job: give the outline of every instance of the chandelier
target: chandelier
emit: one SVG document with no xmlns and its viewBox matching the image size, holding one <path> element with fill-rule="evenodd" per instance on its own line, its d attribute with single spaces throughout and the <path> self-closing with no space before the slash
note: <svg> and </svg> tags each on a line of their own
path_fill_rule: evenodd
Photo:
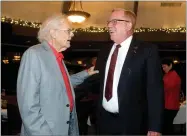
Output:
<svg viewBox="0 0 187 136">
<path fill-rule="evenodd" d="M 83 12 L 82 3 L 81 1 L 77 2 L 73 1 L 73 3 L 71 5 L 70 10 L 66 13 L 69 21 L 71 21 L 73 23 L 81 23 L 85 21 L 86 19 L 90 17 L 90 14 L 84 11 Z"/>
</svg>

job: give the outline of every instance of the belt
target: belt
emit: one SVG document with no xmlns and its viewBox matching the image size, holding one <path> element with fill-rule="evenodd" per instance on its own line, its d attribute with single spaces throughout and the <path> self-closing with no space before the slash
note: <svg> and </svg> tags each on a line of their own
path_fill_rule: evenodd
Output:
<svg viewBox="0 0 187 136">
<path fill-rule="evenodd" d="M 119 113 L 116 112 L 114 113 L 107 111 L 103 108 L 105 112 L 109 114 L 111 116 L 115 117 L 119 117 Z"/>
<path fill-rule="evenodd" d="M 114 113 L 108 112 L 111 116 L 115 117 L 119 117 L 119 113 Z"/>
</svg>

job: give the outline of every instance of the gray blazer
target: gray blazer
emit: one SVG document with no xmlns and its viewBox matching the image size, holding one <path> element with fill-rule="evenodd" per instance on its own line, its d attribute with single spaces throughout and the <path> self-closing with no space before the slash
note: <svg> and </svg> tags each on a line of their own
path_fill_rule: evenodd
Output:
<svg viewBox="0 0 187 136">
<path fill-rule="evenodd" d="M 31 47 L 23 54 L 18 74 L 17 85 L 17 96 L 19 108 L 21 116 L 23 122 L 21 132 L 21 136 L 42 135 L 52 135 L 67 136 L 68 134 L 70 115 L 70 109 L 68 106 L 69 102 L 65 86 L 60 69 L 56 60 L 56 58 L 46 41 L 42 43 Z M 75 86 L 83 82 L 84 79 L 88 77 L 88 73 L 86 71 L 82 71 L 69 77 L 71 81 L 71 85 L 72 91 L 74 86 Z M 72 114 L 73 121 L 70 126 L 74 128 L 73 130 L 72 135 L 79 135 L 78 128 L 76 111 L 75 105 Z M 73 90 L 73 93 L 74 99 L 76 98 Z M 63 60 L 62 62 L 63 66 L 64 64 Z"/>
</svg>

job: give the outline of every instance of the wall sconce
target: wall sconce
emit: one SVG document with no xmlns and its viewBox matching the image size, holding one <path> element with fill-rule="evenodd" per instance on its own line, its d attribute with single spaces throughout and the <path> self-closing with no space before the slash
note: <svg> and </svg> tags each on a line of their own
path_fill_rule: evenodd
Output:
<svg viewBox="0 0 187 136">
<path fill-rule="evenodd" d="M 83 12 L 82 3 L 81 1 L 74 2 L 76 1 L 74 0 L 72 4 L 71 5 L 70 10 L 66 13 L 68 17 L 68 20 L 72 22 L 73 23 L 81 23 L 85 21 L 86 19 L 90 17 L 90 14 L 84 11 Z M 80 6 L 80 10 L 79 8 Z"/>
<path fill-rule="evenodd" d="M 82 65 L 82 61 L 78 61 L 76 62 L 80 65 Z"/>
<path fill-rule="evenodd" d="M 9 62 L 8 57 L 4 57 L 4 59 L 2 60 L 4 64 L 9 64 Z"/>
<path fill-rule="evenodd" d="M 13 61 L 20 61 L 21 58 L 20 53 L 16 53 L 13 57 Z"/>
<path fill-rule="evenodd" d="M 180 62 L 176 59 L 174 60 L 173 61 L 174 64 L 176 64 Z"/>
</svg>

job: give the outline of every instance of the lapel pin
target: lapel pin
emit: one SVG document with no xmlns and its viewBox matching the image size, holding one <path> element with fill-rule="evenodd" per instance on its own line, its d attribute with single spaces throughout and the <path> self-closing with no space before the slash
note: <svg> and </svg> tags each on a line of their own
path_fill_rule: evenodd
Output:
<svg viewBox="0 0 187 136">
<path fill-rule="evenodd" d="M 129 75 L 131 74 L 131 69 L 129 68 L 128 67 Z"/>
<path fill-rule="evenodd" d="M 136 46 L 133 48 L 133 52 L 136 54 L 137 51 L 136 51 L 138 48 L 138 46 Z"/>
</svg>

